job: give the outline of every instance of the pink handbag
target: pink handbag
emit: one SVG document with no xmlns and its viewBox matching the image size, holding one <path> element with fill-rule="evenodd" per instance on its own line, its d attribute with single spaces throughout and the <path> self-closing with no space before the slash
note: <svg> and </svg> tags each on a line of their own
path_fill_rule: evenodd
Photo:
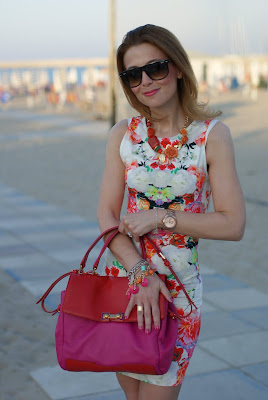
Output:
<svg viewBox="0 0 268 400">
<path fill-rule="evenodd" d="M 55 281 L 37 303 L 41 302 L 43 310 L 53 314 L 59 313 L 55 334 L 57 358 L 62 369 L 70 371 L 88 371 L 101 372 L 105 371 L 141 373 L 145 374 L 160 375 L 167 372 L 173 359 L 174 349 L 177 337 L 178 325 L 178 317 L 174 305 L 168 302 L 160 292 L 159 303 L 161 323 L 159 331 L 153 328 L 150 334 L 138 330 L 136 306 L 127 320 L 124 319 L 124 312 L 129 301 L 126 295 L 128 284 L 127 277 L 100 276 L 96 273 L 101 256 L 118 231 L 116 226 L 102 233 L 89 248 L 81 262 L 80 270 L 73 270 L 63 275 Z M 61 303 L 56 310 L 48 311 L 44 305 L 45 299 L 57 283 L 66 276 L 70 276 L 66 290 L 61 293 Z M 84 270 L 89 253 L 101 238 L 109 231 L 114 231 L 106 241 L 90 272 L 85 272 Z M 165 265 L 169 264 L 163 255 L 147 235 L 149 242 L 154 246 L 160 257 L 164 257 Z M 190 314 L 194 305 L 181 283 L 180 284 L 188 299 L 191 309 Z M 145 259 L 145 248 L 143 240 L 141 240 L 142 254 Z M 165 276 L 158 275 L 161 279 L 165 280 Z"/>
</svg>

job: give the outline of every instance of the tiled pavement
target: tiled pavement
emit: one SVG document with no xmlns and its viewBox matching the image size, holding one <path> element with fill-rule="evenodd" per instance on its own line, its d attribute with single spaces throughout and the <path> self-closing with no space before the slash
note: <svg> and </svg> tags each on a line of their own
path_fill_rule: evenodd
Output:
<svg viewBox="0 0 268 400">
<path fill-rule="evenodd" d="M 181 400 L 197 397 L 201 400 L 211 400 L 216 398 L 220 400 L 263 400 L 268 398 L 268 353 L 267 349 L 268 333 L 268 295 L 228 277 L 217 273 L 207 266 L 201 265 L 204 283 L 204 303 L 200 339 L 188 371 L 180 396 Z M 26 196 L 14 189 L 0 184 L 0 267 L 4 270 L 32 294 L 33 303 L 59 275 L 78 265 L 86 249 L 99 232 L 96 222 L 90 222 L 57 207 Z M 56 365 L 31 371 L 31 376 L 43 389 L 50 399 L 79 400 L 120 400 L 125 398 L 113 374 L 75 373 L 64 372 Z M 59 294 L 66 282 L 62 282 L 55 289 L 48 302 L 48 306 L 59 305 Z M 95 257 L 96 251 L 91 255 L 91 260 Z M 102 385 L 105 376 L 105 387 Z"/>
</svg>

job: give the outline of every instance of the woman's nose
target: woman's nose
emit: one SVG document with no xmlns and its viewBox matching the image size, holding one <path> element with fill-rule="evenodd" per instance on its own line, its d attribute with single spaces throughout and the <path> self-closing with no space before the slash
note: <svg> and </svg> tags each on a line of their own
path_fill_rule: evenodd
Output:
<svg viewBox="0 0 268 400">
<path fill-rule="evenodd" d="M 152 79 L 147 75 L 145 71 L 142 71 L 142 84 L 145 85 L 145 86 L 150 84 L 151 82 L 152 84 Z"/>
</svg>

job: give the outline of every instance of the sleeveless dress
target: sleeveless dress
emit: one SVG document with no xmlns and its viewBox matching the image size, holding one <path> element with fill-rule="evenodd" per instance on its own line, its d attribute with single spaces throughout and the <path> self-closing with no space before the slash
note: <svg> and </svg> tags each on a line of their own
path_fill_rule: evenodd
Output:
<svg viewBox="0 0 268 400">
<path fill-rule="evenodd" d="M 157 153 L 152 149 L 148 143 L 146 119 L 140 116 L 128 120 L 128 128 L 120 145 L 120 155 L 125 166 L 125 182 L 128 194 L 128 202 L 127 213 L 133 213 L 157 207 L 196 213 L 203 213 L 207 211 L 211 191 L 208 176 L 205 147 L 209 132 L 218 120 L 194 121 L 187 128 L 188 142 L 182 146 L 175 158 L 167 158 L 160 161 Z M 198 258 L 198 238 L 173 233 L 169 231 L 160 230 L 150 232 L 151 239 L 161 248 L 162 252 L 171 263 L 187 292 L 197 307 L 191 315 L 179 321 L 178 335 L 172 363 L 168 372 L 163 375 L 148 375 L 132 373 L 123 373 L 123 374 L 142 381 L 156 385 L 165 386 L 178 386 L 183 382 L 187 368 L 197 342 L 200 329 L 201 317 L 200 309 L 202 302 L 202 282 L 199 269 Z M 175 306 L 180 314 L 189 313 L 189 305 L 186 297 L 173 276 L 148 242 L 146 246 L 147 258 L 151 266 L 156 269 L 159 273 L 167 275 L 167 286 L 173 298 Z M 116 259 L 108 248 L 104 258 L 105 260 L 103 274 L 114 276 L 126 276 L 126 270 Z M 159 138 L 163 151 L 170 145 L 176 145 L 181 137 L 181 133 L 171 138 Z M 136 247 L 140 250 L 139 244 L 135 242 Z"/>
</svg>

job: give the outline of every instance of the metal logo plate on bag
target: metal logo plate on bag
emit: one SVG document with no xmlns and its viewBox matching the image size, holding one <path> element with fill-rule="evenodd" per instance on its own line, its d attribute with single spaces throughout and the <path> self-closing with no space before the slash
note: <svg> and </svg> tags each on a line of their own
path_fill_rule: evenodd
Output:
<svg viewBox="0 0 268 400">
<path fill-rule="evenodd" d="M 102 315 L 101 319 L 104 321 L 122 321 L 124 318 L 124 313 L 118 313 L 114 314 L 108 313 L 102 313 Z"/>
</svg>

